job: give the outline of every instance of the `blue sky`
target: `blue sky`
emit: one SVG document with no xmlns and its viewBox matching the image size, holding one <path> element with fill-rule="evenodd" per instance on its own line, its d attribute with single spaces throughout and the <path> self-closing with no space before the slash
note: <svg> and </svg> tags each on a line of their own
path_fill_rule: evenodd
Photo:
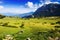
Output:
<svg viewBox="0 0 60 40">
<path fill-rule="evenodd" d="M 8 13 L 21 14 L 31 12 L 33 12 L 37 10 L 37 9 L 45 4 L 54 3 L 60 3 L 60 0 L 0 0 L 0 13 Z"/>
</svg>

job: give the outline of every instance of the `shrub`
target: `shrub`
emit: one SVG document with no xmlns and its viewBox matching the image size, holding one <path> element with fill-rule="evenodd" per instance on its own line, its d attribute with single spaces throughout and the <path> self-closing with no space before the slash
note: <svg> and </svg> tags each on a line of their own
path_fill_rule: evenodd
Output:
<svg viewBox="0 0 60 40">
<path fill-rule="evenodd" d="M 6 17 L 0 14 L 0 19 L 4 18 Z"/>
<path fill-rule="evenodd" d="M 60 24 L 60 21 L 57 21 L 56 24 Z"/>
<path fill-rule="evenodd" d="M 10 25 L 5 26 L 7 27 L 18 28 L 16 26 Z"/>
<path fill-rule="evenodd" d="M 20 28 L 24 28 L 24 23 L 22 23 L 20 27 Z"/>
<path fill-rule="evenodd" d="M 8 25 L 8 23 L 4 23 L 0 26 L 8 27 L 17 28 L 17 27 L 12 25 Z"/>
<path fill-rule="evenodd" d="M 21 34 L 25 31 L 22 30 L 16 33 L 17 34 Z"/>
<path fill-rule="evenodd" d="M 55 25 L 55 23 L 51 23 L 51 25 Z"/>
<path fill-rule="evenodd" d="M 60 26 L 55 26 L 55 28 L 60 28 Z"/>
<path fill-rule="evenodd" d="M 2 26 L 7 26 L 9 24 L 7 23 L 3 23 Z"/>
<path fill-rule="evenodd" d="M 43 22 L 42 24 L 47 24 L 47 22 Z"/>
</svg>

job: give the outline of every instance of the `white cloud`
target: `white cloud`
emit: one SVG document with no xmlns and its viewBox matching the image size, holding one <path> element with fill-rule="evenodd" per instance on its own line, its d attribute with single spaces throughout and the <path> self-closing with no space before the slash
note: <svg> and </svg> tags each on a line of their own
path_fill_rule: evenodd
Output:
<svg viewBox="0 0 60 40">
<path fill-rule="evenodd" d="M 55 4 L 59 4 L 59 2 L 51 2 L 51 0 L 46 0 L 45 3 L 46 4 L 54 3 Z"/>
<path fill-rule="evenodd" d="M 0 5 L 0 10 L 4 8 L 4 7 Z"/>
<path fill-rule="evenodd" d="M 50 2 L 56 4 L 60 4 L 59 2 Z"/>
<path fill-rule="evenodd" d="M 47 4 L 51 3 L 51 0 L 40 0 L 41 4 Z"/>
<path fill-rule="evenodd" d="M 45 2 L 43 3 L 47 4 L 51 3 L 51 0 L 45 0 Z"/>
<path fill-rule="evenodd" d="M 40 0 L 39 7 L 43 6 L 43 5 L 52 3 L 55 4 L 60 4 L 59 2 L 51 2 L 51 0 Z"/>
<path fill-rule="evenodd" d="M 38 8 L 39 5 L 37 4 L 32 3 L 34 2 L 28 2 L 24 5 L 26 5 L 30 8 L 34 8 L 32 9 L 37 8 Z"/>
<path fill-rule="evenodd" d="M 34 9 L 21 7 L 22 8 L 18 7 L 20 8 L 12 8 L 8 7 L 10 8 L 6 7 L 8 8 L 4 7 L 6 8 L 0 9 L 0 13 L 10 13 L 17 14 L 21 14 L 30 12 L 34 12 L 35 10 Z"/>
<path fill-rule="evenodd" d="M 43 4 L 47 4 L 54 3 L 55 5 L 55 3 L 59 4 L 59 2 L 51 2 L 51 0 L 41 0 L 39 1 Z"/>
<path fill-rule="evenodd" d="M 50 4 L 52 2 L 49 0 L 45 0 L 45 3 L 43 4 Z"/>
<path fill-rule="evenodd" d="M 25 5 L 29 8 L 27 9 L 31 9 L 32 11 L 36 11 L 39 6 L 38 4 L 34 4 L 33 2 L 27 2 Z M 29 10 L 29 11 L 30 11 L 31 10 Z"/>
<path fill-rule="evenodd" d="M 27 4 L 26 4 L 29 8 L 33 8 L 34 6 L 35 5 L 31 2 L 27 2 Z"/>
</svg>

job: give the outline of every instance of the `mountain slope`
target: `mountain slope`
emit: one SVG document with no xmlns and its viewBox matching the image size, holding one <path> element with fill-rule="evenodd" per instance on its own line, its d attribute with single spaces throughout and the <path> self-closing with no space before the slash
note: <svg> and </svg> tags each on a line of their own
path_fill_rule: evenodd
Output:
<svg viewBox="0 0 60 40">
<path fill-rule="evenodd" d="M 60 4 L 56 4 L 50 3 L 52 4 L 48 4 L 44 5 L 36 10 L 33 15 L 35 16 L 33 17 L 42 17 L 55 16 L 60 16 Z"/>
</svg>

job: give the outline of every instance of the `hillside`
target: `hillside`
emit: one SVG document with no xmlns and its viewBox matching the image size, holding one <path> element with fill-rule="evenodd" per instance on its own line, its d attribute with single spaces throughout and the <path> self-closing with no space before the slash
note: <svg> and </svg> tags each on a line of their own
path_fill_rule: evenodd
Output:
<svg viewBox="0 0 60 40">
<path fill-rule="evenodd" d="M 0 19 L 0 40 L 4 39 L 5 35 L 11 35 L 17 40 L 24 40 L 28 38 L 30 38 L 32 40 L 39 40 L 37 39 L 41 40 L 39 39 L 44 40 L 48 40 L 48 37 L 54 38 L 59 37 L 60 37 L 60 17 L 52 17 L 40 18 L 39 19 L 37 18 L 32 19 L 34 18 L 27 19 L 23 18 L 24 19 L 20 18 L 10 17 L 5 17 L 4 19 Z M 40 36 L 39 37 L 39 35 L 40 35 Z M 53 37 L 51 37 L 51 36 L 52 36 Z"/>
<path fill-rule="evenodd" d="M 5 16 L 0 14 L 0 19 L 7 17 Z"/>
<path fill-rule="evenodd" d="M 60 16 L 60 4 L 56 4 L 50 3 L 52 4 L 46 4 L 36 10 L 33 15 L 34 15 L 34 17 L 38 18 L 39 17 L 43 17 L 56 16 Z"/>
</svg>

